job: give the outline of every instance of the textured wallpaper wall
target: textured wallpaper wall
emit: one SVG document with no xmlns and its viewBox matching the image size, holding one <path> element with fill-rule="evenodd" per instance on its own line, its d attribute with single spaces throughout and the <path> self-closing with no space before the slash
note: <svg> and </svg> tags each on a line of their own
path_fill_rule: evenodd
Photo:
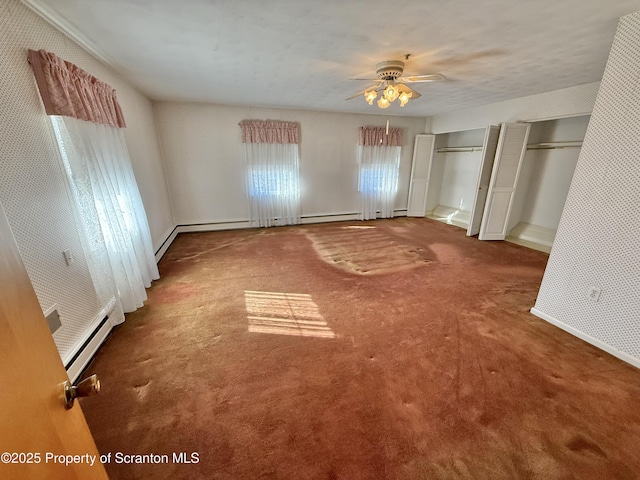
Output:
<svg viewBox="0 0 640 480">
<path fill-rule="evenodd" d="M 533 312 L 633 363 L 640 367 L 640 259 L 640 162 L 638 158 L 640 147 L 640 11 L 621 19 L 591 118 L 539 295 Z M 592 286 L 601 290 L 598 301 L 588 298 Z"/>
<path fill-rule="evenodd" d="M 126 133 L 135 172 L 149 218 L 155 243 L 160 241 L 163 233 L 172 225 L 171 216 L 154 124 L 151 102 L 104 65 L 17 0 L 3 0 L 0 4 L 0 139 L 0 202 L 4 208 L 43 311 L 57 306 L 63 326 L 53 335 L 62 357 L 65 361 L 82 342 L 103 306 L 99 305 L 84 258 L 65 187 L 58 149 L 50 122 L 44 111 L 27 58 L 27 50 L 44 48 L 76 64 L 113 86 L 116 90 L 128 124 Z M 70 250 L 74 258 L 73 264 L 67 267 L 63 255 L 64 250 Z"/>
</svg>

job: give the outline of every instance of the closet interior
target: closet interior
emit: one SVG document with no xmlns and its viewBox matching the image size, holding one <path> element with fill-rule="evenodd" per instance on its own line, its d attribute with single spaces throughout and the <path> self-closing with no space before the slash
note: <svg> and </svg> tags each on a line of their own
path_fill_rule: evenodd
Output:
<svg viewBox="0 0 640 480">
<path fill-rule="evenodd" d="M 522 164 L 512 210 L 509 219 L 507 240 L 546 252 L 550 252 L 564 207 L 587 128 L 590 116 L 579 116 L 531 123 L 531 127 L 525 155 Z"/>
<path fill-rule="evenodd" d="M 479 233 L 482 218 L 500 130 L 499 126 L 488 126 L 487 128 L 437 135 L 434 141 L 434 147 L 429 170 L 429 179 L 427 187 L 426 216 L 430 218 L 467 229 L 467 235 L 475 235 Z"/>
<path fill-rule="evenodd" d="M 516 176 L 514 196 L 507 213 L 506 240 L 543 251 L 549 252 L 554 240 L 590 117 L 582 116 L 534 122 L 530 123 L 526 151 L 520 162 Z M 426 217 L 467 229 L 469 235 L 477 234 L 477 224 L 486 206 L 487 170 L 491 171 L 498 141 L 498 127 L 489 127 L 480 129 L 439 134 L 435 135 L 433 151 L 427 186 Z"/>
</svg>

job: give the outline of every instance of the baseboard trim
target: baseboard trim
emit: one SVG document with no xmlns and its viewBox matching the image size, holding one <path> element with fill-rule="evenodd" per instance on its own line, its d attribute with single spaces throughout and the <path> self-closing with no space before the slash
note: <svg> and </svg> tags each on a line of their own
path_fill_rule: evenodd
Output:
<svg viewBox="0 0 640 480">
<path fill-rule="evenodd" d="M 301 217 L 301 224 L 328 223 L 333 222 L 358 220 L 358 213 L 343 213 L 341 214 L 315 215 L 309 215 Z"/>
<path fill-rule="evenodd" d="M 513 238 L 537 244 L 548 247 L 552 247 L 556 234 L 556 230 L 549 228 L 523 222 L 519 222 L 509 233 L 508 235 Z"/>
<path fill-rule="evenodd" d="M 237 221 L 214 223 L 216 222 L 199 224 L 188 224 L 178 225 L 176 228 L 176 234 L 182 233 L 203 232 L 209 231 L 230 230 L 251 228 L 250 221 L 246 220 L 241 221 Z"/>
<path fill-rule="evenodd" d="M 548 254 L 550 254 L 552 247 L 529 241 L 520 238 L 509 236 L 508 235 L 505 239 L 507 242 L 526 247 L 535 250 Z"/>
<path fill-rule="evenodd" d="M 161 243 L 160 247 L 156 249 L 155 256 L 156 263 L 158 263 L 171 245 L 175 239 L 177 235 L 177 225 L 176 227 L 171 228 L 165 233 L 164 238 L 165 240 Z"/>
<path fill-rule="evenodd" d="M 327 223 L 345 221 L 358 221 L 358 213 L 341 213 L 339 214 L 332 214 L 310 215 L 301 216 L 301 224 Z M 394 211 L 394 217 L 407 217 L 407 209 L 399 209 Z"/>
<path fill-rule="evenodd" d="M 91 329 L 82 342 L 81 346 L 64 362 L 70 382 L 74 383 L 89 363 L 109 334 L 113 326 L 106 315 L 101 320 L 97 321 L 97 325 Z"/>
<path fill-rule="evenodd" d="M 252 226 L 250 220 L 234 220 L 234 221 L 202 223 L 192 224 L 179 224 L 169 233 L 166 239 L 156 253 L 156 260 L 159 261 L 179 233 L 186 233 L 227 230 L 255 228 L 261 228 Z M 358 220 L 358 213 L 339 213 L 335 214 L 306 215 L 301 217 L 300 225 L 318 223 L 325 223 Z M 407 217 L 406 209 L 398 209 L 394 211 L 394 217 Z"/>
<path fill-rule="evenodd" d="M 612 346 L 579 330 L 556 319 L 533 307 L 530 311 L 532 314 L 583 340 L 631 365 L 640 368 L 640 359 L 639 359 L 619 350 Z"/>
<path fill-rule="evenodd" d="M 165 234 L 165 239 L 155 253 L 156 262 L 159 262 L 179 233 L 189 233 L 228 230 L 254 228 L 249 220 L 234 220 L 234 221 L 191 224 L 181 224 L 176 226 Z M 340 213 L 336 214 L 307 215 L 301 217 L 301 225 L 320 223 L 325 223 L 358 220 L 358 213 Z M 398 209 L 394 211 L 394 217 L 407 217 L 407 209 Z"/>
</svg>

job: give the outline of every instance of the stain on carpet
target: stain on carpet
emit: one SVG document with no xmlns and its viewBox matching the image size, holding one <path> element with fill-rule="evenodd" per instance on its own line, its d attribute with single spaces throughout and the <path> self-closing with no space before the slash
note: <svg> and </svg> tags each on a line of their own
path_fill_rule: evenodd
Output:
<svg viewBox="0 0 640 480">
<path fill-rule="evenodd" d="M 338 226 L 307 232 L 307 236 L 311 240 L 318 255 L 326 262 L 345 271 L 362 275 L 372 275 L 409 269 L 430 263 L 421 252 L 421 249 L 400 242 L 386 232 L 374 226 L 363 225 Z"/>
</svg>

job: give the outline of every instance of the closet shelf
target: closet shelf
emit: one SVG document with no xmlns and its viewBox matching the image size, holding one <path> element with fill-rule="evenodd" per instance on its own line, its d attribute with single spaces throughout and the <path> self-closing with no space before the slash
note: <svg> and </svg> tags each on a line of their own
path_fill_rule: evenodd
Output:
<svg viewBox="0 0 640 480">
<path fill-rule="evenodd" d="M 575 148 L 582 148 L 582 141 L 567 141 L 565 142 L 550 142 L 531 144 L 527 144 L 527 150 L 548 149 Z"/>
</svg>

